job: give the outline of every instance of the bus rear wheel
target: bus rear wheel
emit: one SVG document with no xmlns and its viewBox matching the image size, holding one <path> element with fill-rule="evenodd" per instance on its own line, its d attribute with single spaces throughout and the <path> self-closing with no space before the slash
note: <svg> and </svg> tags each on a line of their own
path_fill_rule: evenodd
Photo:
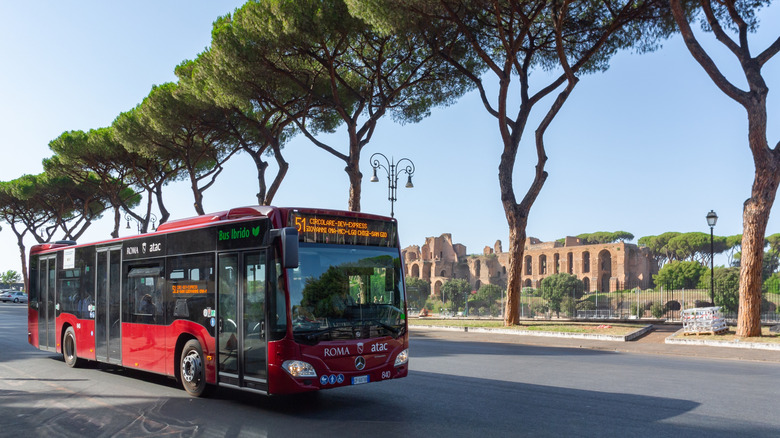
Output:
<svg viewBox="0 0 780 438">
<path fill-rule="evenodd" d="M 66 364 L 71 368 L 76 367 L 80 364 L 80 360 L 77 355 L 76 341 L 75 332 L 72 327 L 68 327 L 65 332 L 62 343 L 62 350 L 63 358 Z"/>
<path fill-rule="evenodd" d="M 185 391 L 192 396 L 199 397 L 208 395 L 209 384 L 207 385 L 205 377 L 205 365 L 201 345 L 197 340 L 192 339 L 186 343 L 181 353 L 179 371 L 181 383 Z"/>
</svg>

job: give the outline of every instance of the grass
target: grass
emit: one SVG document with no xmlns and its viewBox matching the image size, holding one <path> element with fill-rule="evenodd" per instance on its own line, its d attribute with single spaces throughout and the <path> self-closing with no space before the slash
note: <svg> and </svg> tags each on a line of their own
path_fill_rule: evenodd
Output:
<svg viewBox="0 0 780 438">
<path fill-rule="evenodd" d="M 454 319 L 412 318 L 408 320 L 409 325 L 420 326 L 486 328 L 497 328 L 521 331 L 537 331 L 567 333 L 587 333 L 620 336 L 626 336 L 646 326 L 642 324 L 616 323 L 614 324 L 588 323 L 537 321 L 525 321 L 518 325 L 507 327 L 499 320 L 476 320 Z M 769 327 L 762 327 L 762 337 L 740 338 L 736 336 L 734 327 L 729 327 L 727 332 L 715 335 L 707 334 L 686 336 L 681 332 L 674 336 L 677 339 L 691 339 L 714 340 L 728 342 L 761 343 L 780 344 L 780 333 L 773 333 L 769 331 Z"/>
<path fill-rule="evenodd" d="M 681 332 L 673 337 L 676 339 L 691 339 L 714 340 L 728 342 L 763 343 L 780 344 L 780 333 L 773 333 L 769 331 L 770 327 L 762 327 L 762 337 L 748 337 L 742 338 L 736 336 L 736 329 L 733 327 L 729 327 L 727 331 L 723 333 L 714 335 L 710 334 L 692 335 L 685 335 Z"/>
<path fill-rule="evenodd" d="M 625 336 L 638 330 L 644 327 L 644 325 L 638 324 L 628 324 L 618 323 L 614 324 L 592 323 L 577 323 L 569 322 L 565 323 L 541 321 L 529 321 L 509 327 L 504 326 L 503 321 L 489 320 L 429 319 L 409 319 L 408 324 L 418 326 L 455 327 L 461 327 L 498 328 L 521 331 L 540 331 L 566 333 L 586 333 Z"/>
</svg>

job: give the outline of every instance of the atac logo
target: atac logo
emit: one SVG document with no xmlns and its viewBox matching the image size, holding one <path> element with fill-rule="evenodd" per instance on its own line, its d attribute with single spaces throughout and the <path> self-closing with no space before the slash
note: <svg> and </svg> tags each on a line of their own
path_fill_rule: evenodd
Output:
<svg viewBox="0 0 780 438">
<path fill-rule="evenodd" d="M 357 344 L 357 350 L 358 354 L 362 354 L 364 350 L 364 345 L 362 342 Z"/>
</svg>

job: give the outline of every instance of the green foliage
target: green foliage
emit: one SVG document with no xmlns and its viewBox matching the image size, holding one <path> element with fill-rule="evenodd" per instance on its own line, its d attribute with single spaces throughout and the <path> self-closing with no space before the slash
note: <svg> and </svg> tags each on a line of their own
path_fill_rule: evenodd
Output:
<svg viewBox="0 0 780 438">
<path fill-rule="evenodd" d="M 657 236 L 647 236 L 643 237 L 638 240 L 639 244 L 647 247 L 652 252 L 654 257 L 661 263 L 668 261 L 689 261 L 698 260 L 705 264 L 709 264 L 709 260 L 711 251 L 710 240 L 710 235 L 706 233 L 696 232 L 686 233 L 668 232 Z M 719 236 L 714 236 L 712 249 L 715 254 L 719 254 L 726 251 L 730 248 L 727 243 L 729 238 Z"/>
<path fill-rule="evenodd" d="M 739 257 L 735 258 L 736 254 L 740 253 L 741 249 L 742 237 L 742 233 L 737 235 L 729 236 L 726 237 L 726 244 L 728 255 L 728 266 L 738 266 L 738 261 Z"/>
<path fill-rule="evenodd" d="M 68 178 L 100 195 L 117 212 L 123 209 L 129 211 L 141 202 L 141 195 L 131 188 L 129 181 L 135 180 L 132 176 L 135 161 L 132 153 L 126 150 L 123 144 L 118 141 L 112 128 L 99 128 L 88 132 L 78 131 L 65 132 L 49 143 L 49 148 L 57 154 L 44 161 L 44 170 L 53 175 Z M 118 237 L 118 230 L 120 225 L 119 214 L 115 214 L 113 237 Z M 146 222 L 148 226 L 148 213 Z"/>
<path fill-rule="evenodd" d="M 170 174 L 171 179 L 175 175 L 189 180 L 194 199 L 195 212 L 203 215 L 203 192 L 213 185 L 214 179 L 221 173 L 224 163 L 239 150 L 238 140 L 232 135 L 231 115 L 213 101 L 200 99 L 191 88 L 175 83 L 166 83 L 154 86 L 147 97 L 132 110 L 122 114 L 114 121 L 115 132 L 127 149 L 136 154 L 165 161 L 176 171 Z"/>
<path fill-rule="evenodd" d="M 540 291 L 535 289 L 531 287 L 523 287 L 521 291 L 521 294 L 525 296 L 540 296 Z"/>
<path fill-rule="evenodd" d="M 731 248 L 739 246 L 741 246 L 742 238 L 742 234 L 737 234 L 739 235 L 727 236 L 726 239 L 726 243 L 727 247 Z"/>
<path fill-rule="evenodd" d="M 442 285 L 441 290 L 444 300 L 448 304 L 449 308 L 455 311 L 464 307 L 466 298 L 471 293 L 471 288 L 468 282 L 463 279 L 450 279 Z"/>
<path fill-rule="evenodd" d="M 425 302 L 423 307 L 427 309 L 429 312 L 438 313 L 444 308 L 444 304 L 442 301 L 435 298 L 430 298 L 425 301 Z"/>
<path fill-rule="evenodd" d="M 709 270 L 698 262 L 686 261 L 675 261 L 665 264 L 659 271 L 659 273 L 653 276 L 655 284 L 666 289 L 681 289 L 683 288 L 690 289 L 698 287 L 700 281 Z"/>
<path fill-rule="evenodd" d="M 535 315 L 545 315 L 550 309 L 548 304 L 540 302 L 534 302 L 529 306 L 529 310 Z"/>
<path fill-rule="evenodd" d="M 647 309 L 647 305 L 645 304 L 637 304 L 636 302 L 632 302 L 630 305 L 630 315 L 635 316 L 639 317 L 637 318 L 642 318 L 644 315 L 645 310 Z"/>
<path fill-rule="evenodd" d="M 650 307 L 650 311 L 652 316 L 655 318 L 662 318 L 666 311 L 665 305 L 663 303 L 659 302 L 654 302 Z"/>
<path fill-rule="evenodd" d="M 773 248 L 764 251 L 763 257 L 762 272 L 762 279 L 765 280 L 775 273 L 780 265 L 780 250 Z"/>
<path fill-rule="evenodd" d="M 303 296 L 301 304 L 314 318 L 325 317 L 332 317 L 336 318 L 341 317 L 346 309 L 347 303 L 347 298 L 350 288 L 349 277 L 343 270 L 336 267 L 331 267 L 317 279 L 308 278 L 302 292 Z"/>
<path fill-rule="evenodd" d="M 739 268 L 720 268 L 716 267 L 714 273 L 714 280 L 715 284 L 714 297 L 716 306 L 721 306 L 723 311 L 729 313 L 735 313 L 738 311 L 739 299 Z"/>
<path fill-rule="evenodd" d="M 491 303 L 501 299 L 504 292 L 504 289 L 499 286 L 492 284 L 485 284 L 487 285 L 482 285 L 473 298 L 484 302 Z"/>
<path fill-rule="evenodd" d="M 496 303 L 501 299 L 505 289 L 499 286 L 491 284 L 487 284 L 480 287 L 476 294 L 469 295 L 468 304 L 471 313 L 471 309 L 482 307 L 490 309 L 501 306 Z"/>
<path fill-rule="evenodd" d="M 775 273 L 768 278 L 763 282 L 762 289 L 762 293 L 766 294 L 767 293 L 773 293 L 775 294 L 780 293 L 780 274 Z"/>
<path fill-rule="evenodd" d="M 22 278 L 19 273 L 13 270 L 8 270 L 0 275 L 0 283 L 5 285 L 9 285 L 20 282 Z"/>
<path fill-rule="evenodd" d="M 249 89 L 257 95 L 251 98 L 288 115 L 297 114 L 294 120 L 295 126 L 318 147 L 345 162 L 350 181 L 350 209 L 360 211 L 360 156 L 362 148 L 368 144 L 381 118 L 387 114 L 399 123 L 418 122 L 429 115 L 432 107 L 451 104 L 473 86 L 460 72 L 436 52 L 423 35 L 407 31 L 381 32 L 374 29 L 363 19 L 353 16 L 343 0 L 270 0 L 261 2 L 247 2 L 231 16 L 224 17 L 214 24 L 212 50 L 219 64 L 224 59 L 232 64 L 225 76 L 232 83 L 222 87 L 232 94 L 241 89 Z M 343 123 L 347 149 L 344 153 L 316 136 L 319 132 L 333 132 Z M 456 53 L 449 52 L 452 59 L 460 58 Z"/>
<path fill-rule="evenodd" d="M 570 296 L 565 296 L 561 302 L 561 310 L 567 315 L 565 316 L 574 317 L 576 314 L 577 304 L 575 300 Z"/>
<path fill-rule="evenodd" d="M 558 315 L 562 309 L 562 303 L 565 297 L 571 297 L 579 299 L 582 296 L 584 288 L 583 282 L 573 275 L 565 273 L 559 273 L 547 277 L 542 280 L 541 289 L 541 295 L 547 302 L 551 311 L 555 311 Z"/>
<path fill-rule="evenodd" d="M 419 278 L 413 277 L 405 277 L 407 302 L 410 307 L 419 308 L 423 308 L 427 299 L 428 301 L 430 294 L 430 283 Z"/>
<path fill-rule="evenodd" d="M 598 232 L 581 234 L 575 237 L 582 239 L 584 244 L 607 244 L 609 243 L 630 241 L 634 239 L 634 235 L 625 231 L 618 231 L 614 232 Z"/>
<path fill-rule="evenodd" d="M 647 236 L 641 237 L 638 241 L 639 244 L 648 248 L 657 260 L 661 263 L 665 262 L 667 260 L 671 260 L 667 245 L 670 240 L 681 233 L 675 232 L 667 232 L 657 236 Z"/>
</svg>

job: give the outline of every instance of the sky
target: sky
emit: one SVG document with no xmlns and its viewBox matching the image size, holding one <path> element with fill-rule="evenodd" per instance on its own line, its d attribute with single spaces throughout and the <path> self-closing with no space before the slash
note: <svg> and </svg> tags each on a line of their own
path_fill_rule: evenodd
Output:
<svg viewBox="0 0 780 438">
<path fill-rule="evenodd" d="M 526 234 L 545 241 L 597 231 L 629 231 L 637 238 L 669 232 L 710 232 L 704 216 L 712 209 L 720 216 L 713 233 L 724 236 L 742 233 L 742 205 L 749 196 L 755 170 L 747 142 L 746 111 L 716 88 L 677 36 L 663 42 L 663 47 L 649 54 L 618 53 L 606 72 L 583 76 L 546 135 L 548 179 L 531 210 Z M 154 85 L 177 80 L 173 70 L 182 60 L 193 59 L 209 45 L 212 22 L 243 4 L 241 0 L 140 0 L 130 3 L 84 0 L 77 2 L 17 2 L 1 0 L 0 51 L 4 65 L 0 72 L 0 180 L 9 181 L 26 174 L 42 173 L 42 160 L 53 155 L 47 144 L 66 131 L 108 127 L 119 114 L 138 105 Z M 379 151 L 395 161 L 406 157 L 415 164 L 412 189 L 404 188 L 405 174 L 400 180 L 395 207 L 402 247 L 425 244 L 425 238 L 450 233 L 454 242 L 466 245 L 468 254 L 477 254 L 500 239 L 508 251 L 508 229 L 498 187 L 498 165 L 502 148 L 495 120 L 487 115 L 477 94 L 471 92 L 449 107 L 435 109 L 421 123 L 402 125 L 383 119 L 360 157 L 363 180 L 362 211 L 390 215 L 386 178 L 380 169 L 380 183 L 370 183 L 370 155 Z M 291 166 L 273 205 L 348 209 L 348 180 L 342 161 L 315 147 L 301 135 L 286 145 L 283 154 Z M 256 172 L 249 156 L 233 157 L 215 185 L 205 192 L 204 207 L 208 213 L 256 203 Z M 780 98 L 774 86 L 780 86 L 780 55 L 762 69 L 770 89 L 768 138 L 771 146 L 780 142 Z M 519 200 L 528 189 L 535 163 L 533 125 L 529 125 L 515 167 L 515 191 Z M 750 39 L 755 54 L 777 38 L 780 27 L 780 5 L 760 11 L 761 28 Z M 190 189 L 181 184 L 168 185 L 164 194 L 172 219 L 195 216 Z M 0 224 L 0 271 L 22 270 L 16 238 L 7 224 Z M 709 35 L 700 35 L 729 78 L 744 87 L 737 64 Z M 105 215 L 86 232 L 80 243 L 107 239 L 112 227 L 112 215 Z M 341 132 L 323 138 L 339 150 L 346 151 L 346 136 Z M 766 235 L 780 232 L 780 210 L 774 206 Z M 541 87 L 546 73 L 535 72 L 532 87 Z M 135 225 L 119 230 L 122 237 L 136 233 Z M 27 248 L 36 243 L 28 237 Z"/>
</svg>

